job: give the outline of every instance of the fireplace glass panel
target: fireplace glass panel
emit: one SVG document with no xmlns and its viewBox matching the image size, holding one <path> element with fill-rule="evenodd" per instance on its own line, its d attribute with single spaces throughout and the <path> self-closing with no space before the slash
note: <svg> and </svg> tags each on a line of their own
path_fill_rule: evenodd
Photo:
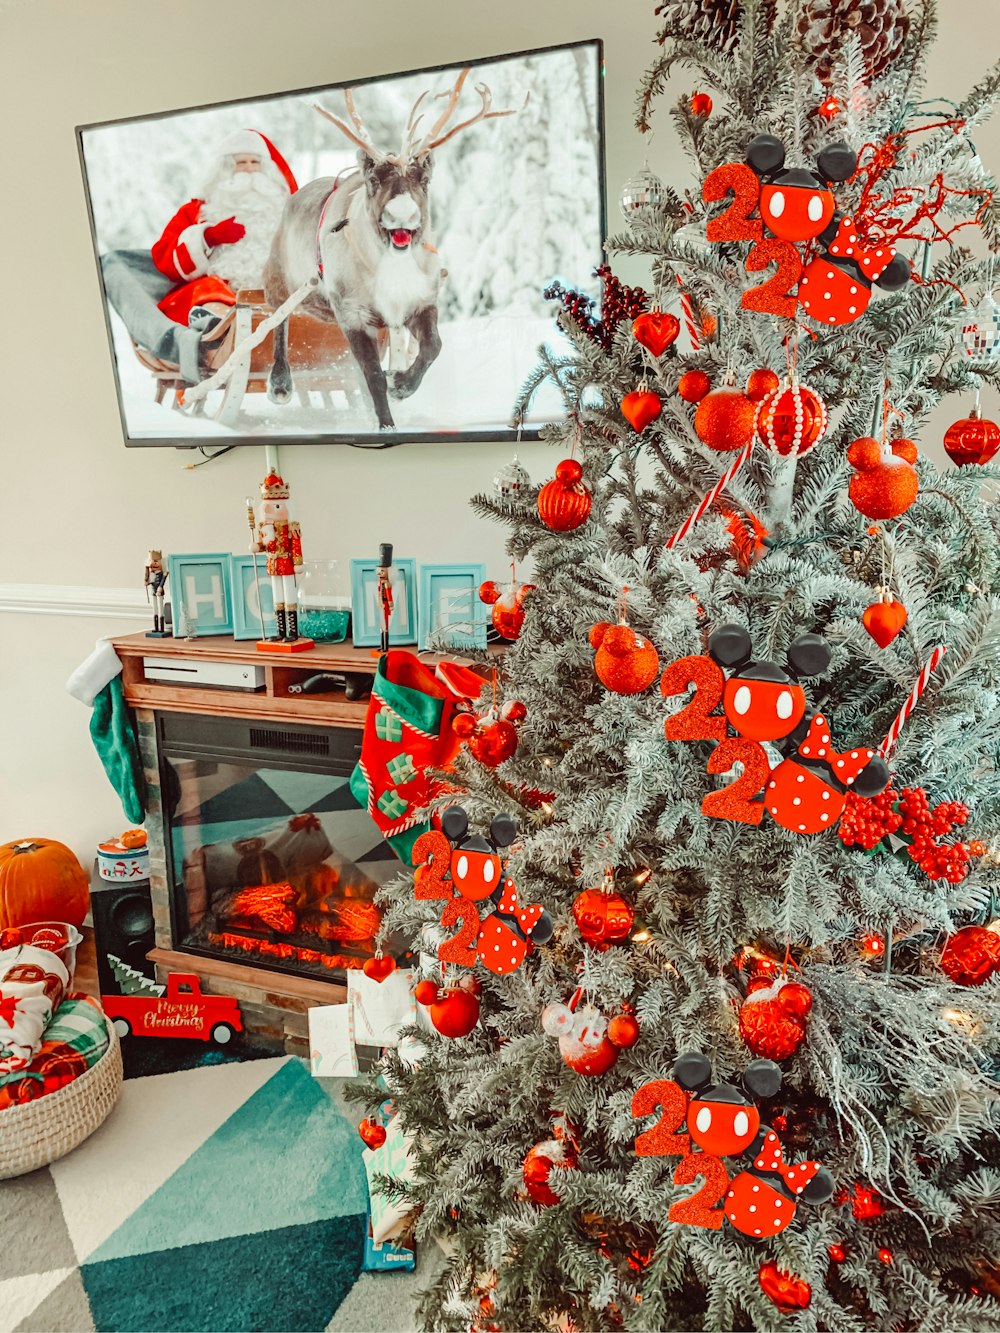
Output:
<svg viewBox="0 0 1000 1333">
<path fill-rule="evenodd" d="M 373 900 L 377 888 L 400 870 L 401 866 L 368 814 L 354 800 L 347 781 L 351 765 L 342 756 L 316 769 L 217 753 L 165 753 L 164 792 L 169 810 L 169 846 L 173 880 L 175 947 L 330 980 L 371 958 L 381 915 Z M 302 765 L 302 751 L 309 751 L 310 732 L 301 732 L 289 760 Z M 316 732 L 325 745 L 330 733 Z"/>
</svg>

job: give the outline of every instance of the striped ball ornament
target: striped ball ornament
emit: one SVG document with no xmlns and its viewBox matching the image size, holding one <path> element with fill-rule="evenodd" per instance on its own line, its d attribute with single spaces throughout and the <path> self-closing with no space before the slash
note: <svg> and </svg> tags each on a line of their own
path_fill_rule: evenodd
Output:
<svg viewBox="0 0 1000 1333">
<path fill-rule="evenodd" d="M 756 419 L 756 433 L 764 445 L 772 452 L 785 456 L 800 456 L 811 450 L 821 439 L 827 427 L 827 409 L 821 397 L 805 385 L 794 382 L 790 384 L 786 381 L 760 402 Z"/>
</svg>

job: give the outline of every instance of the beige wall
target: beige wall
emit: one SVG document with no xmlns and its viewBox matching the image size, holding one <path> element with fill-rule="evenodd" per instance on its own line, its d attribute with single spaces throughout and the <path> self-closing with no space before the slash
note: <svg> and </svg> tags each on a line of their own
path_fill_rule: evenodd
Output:
<svg viewBox="0 0 1000 1333">
<path fill-rule="evenodd" d="M 144 550 L 244 549 L 243 498 L 261 477 L 260 451 L 241 450 L 196 471 L 184 470 L 192 454 L 123 448 L 73 129 L 76 125 L 595 36 L 605 39 L 610 223 L 617 230 L 619 185 L 642 164 L 643 148 L 631 124 L 634 88 L 653 51 L 653 0 L 503 0 L 430 0 L 349 6 L 342 0 L 172 0 L 0 0 L 0 84 L 4 106 L 2 160 L 6 202 L 0 213 L 0 250 L 6 262 L 0 407 L 8 499 L 0 532 L 0 582 L 133 586 L 141 581 Z M 122 815 L 91 751 L 85 709 L 62 693 L 62 683 L 99 634 L 136 630 L 135 622 L 0 613 L 0 836 L 59 836 L 89 862 L 95 841 L 122 826 Z M 485 559 L 492 573 L 501 573 L 503 532 L 474 518 L 465 501 L 511 456 L 508 446 L 399 448 L 379 455 L 338 447 L 286 448 L 281 459 L 302 522 L 307 555 L 349 558 L 392 539 L 398 552 L 427 560 Z M 1000 53 L 1000 13 L 994 0 L 945 0 L 946 28 L 932 55 L 930 90 L 955 97 Z M 690 179 L 663 112 L 649 162 L 661 175 L 684 183 Z M 992 124 L 977 138 L 984 161 L 1000 168 L 1000 131 Z M 557 460 L 537 444 L 521 452 L 533 476 L 542 477 Z M 933 453 L 940 425 L 923 442 Z"/>
</svg>

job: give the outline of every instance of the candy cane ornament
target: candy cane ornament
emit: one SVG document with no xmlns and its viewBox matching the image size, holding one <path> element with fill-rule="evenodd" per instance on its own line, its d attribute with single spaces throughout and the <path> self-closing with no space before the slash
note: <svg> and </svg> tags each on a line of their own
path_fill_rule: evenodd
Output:
<svg viewBox="0 0 1000 1333">
<path fill-rule="evenodd" d="M 666 549 L 673 549 L 687 534 L 690 529 L 711 506 L 750 456 L 753 448 L 752 438 L 740 452 L 732 463 L 702 500 L 697 507 L 684 521 L 681 526 L 666 543 Z"/>
<path fill-rule="evenodd" d="M 901 730 L 927 687 L 930 677 L 941 661 L 947 650 L 946 645 L 942 644 L 936 647 L 921 671 L 908 697 L 893 722 L 879 749 L 879 754 L 886 758 L 890 755 L 896 744 Z"/>
</svg>

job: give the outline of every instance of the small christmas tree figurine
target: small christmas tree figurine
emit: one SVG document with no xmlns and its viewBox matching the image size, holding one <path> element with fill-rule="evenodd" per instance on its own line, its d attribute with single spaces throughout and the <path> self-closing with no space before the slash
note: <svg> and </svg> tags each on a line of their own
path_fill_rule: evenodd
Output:
<svg viewBox="0 0 1000 1333">
<path fill-rule="evenodd" d="M 143 974 L 127 964 L 116 955 L 108 954 L 107 958 L 122 995 L 139 995 L 151 997 L 158 997 L 164 995 L 165 987 L 152 981 Z"/>
<path fill-rule="evenodd" d="M 537 587 L 496 669 L 495 708 L 518 701 L 525 718 L 516 747 L 487 768 L 464 749 L 436 806 L 462 805 L 473 838 L 501 814 L 515 817 L 503 873 L 552 918 L 552 938 L 530 939 L 516 971 L 495 975 L 479 961 L 477 906 L 456 895 L 447 838 L 426 834 L 415 892 L 412 872 L 386 890 L 385 928 L 431 961 L 417 973 L 435 995 L 443 981 L 438 946 L 450 962 L 447 986 L 477 988 L 478 1022 L 453 1038 L 422 1031 L 419 1064 L 406 1064 L 394 1052 L 379 1067 L 414 1150 L 412 1178 L 400 1188 L 421 1211 L 423 1233 L 448 1235 L 448 1263 L 422 1299 L 426 1330 L 1000 1330 L 1000 468 L 984 456 L 937 468 L 923 455 L 931 409 L 945 397 L 1000 387 L 1000 363 L 968 354 L 960 332 L 988 289 L 989 266 L 962 246 L 974 228 L 1000 249 L 996 189 L 971 141 L 1000 92 L 999 67 L 958 104 L 919 100 L 925 44 L 935 29 L 932 0 L 673 0 L 660 6 L 663 41 L 638 100 L 643 126 L 670 76 L 692 79 L 662 118 L 677 127 L 696 177 L 643 213 L 610 252 L 646 254 L 650 314 L 553 290 L 570 350 L 538 367 L 514 413 L 554 376 L 567 405 L 566 423 L 545 432 L 588 489 L 586 516 L 548 524 L 543 509 L 475 498 L 477 512 L 509 526 L 508 550 Z M 593 886 L 613 885 L 620 929 L 597 940 Z M 641 647 L 626 680 L 601 661 L 609 635 Z M 873 635 L 871 607 L 893 607 L 893 632 Z M 752 559 L 734 544 L 734 531 L 754 534 Z M 370 1109 L 385 1099 L 385 1083 L 362 1093 Z"/>
</svg>

